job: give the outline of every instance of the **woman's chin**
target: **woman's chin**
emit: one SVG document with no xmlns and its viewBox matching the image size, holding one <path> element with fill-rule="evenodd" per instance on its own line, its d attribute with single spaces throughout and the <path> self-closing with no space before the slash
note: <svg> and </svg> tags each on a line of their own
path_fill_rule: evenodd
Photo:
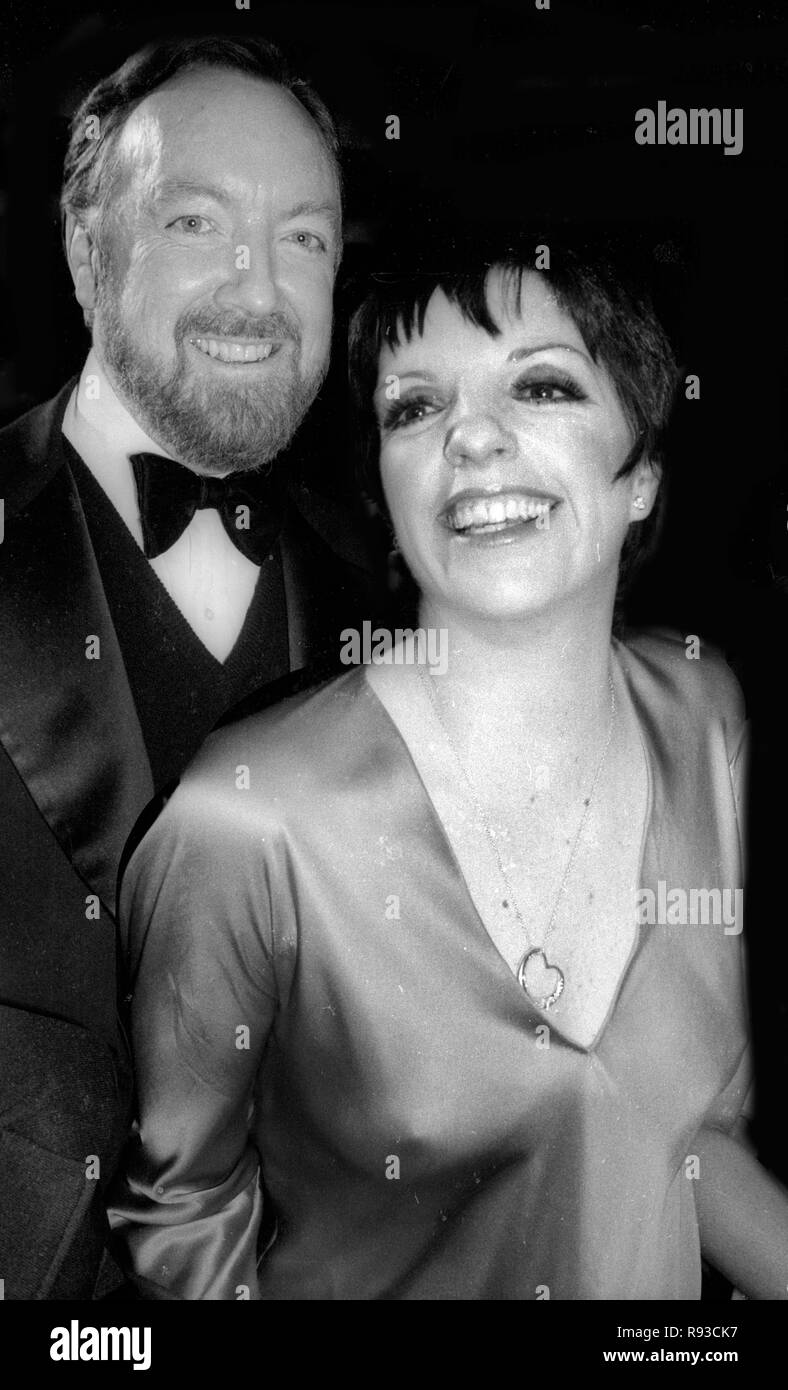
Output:
<svg viewBox="0 0 788 1390">
<path fill-rule="evenodd" d="M 495 550 L 478 550 L 474 548 L 451 555 L 437 585 L 430 586 L 438 599 L 435 589 L 440 589 L 440 599 L 457 612 L 483 614 L 491 620 L 509 621 L 519 617 L 526 619 L 561 603 L 568 589 L 566 572 L 552 564 L 534 564 L 533 559 L 511 551 Z"/>
<path fill-rule="evenodd" d="M 492 622 L 528 621 L 552 613 L 575 611 L 578 616 L 594 607 L 606 607 L 608 598 L 615 592 L 618 569 L 618 554 L 602 552 L 598 557 L 594 546 L 553 548 L 551 552 L 510 548 L 452 547 L 434 558 L 429 573 L 421 576 L 420 588 L 432 609 L 451 610 L 455 615 L 482 616 Z"/>
<path fill-rule="evenodd" d="M 434 590 L 429 597 L 429 611 L 451 613 L 454 617 L 471 622 L 482 620 L 488 624 L 525 624 L 549 614 L 560 602 L 563 595 L 552 586 L 540 584 L 492 584 L 466 583 L 448 588 L 437 594 Z"/>
</svg>

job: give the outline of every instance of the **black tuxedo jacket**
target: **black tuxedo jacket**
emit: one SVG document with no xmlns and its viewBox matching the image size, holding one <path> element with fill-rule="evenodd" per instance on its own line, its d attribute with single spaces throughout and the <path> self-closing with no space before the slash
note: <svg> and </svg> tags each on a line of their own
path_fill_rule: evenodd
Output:
<svg viewBox="0 0 788 1390">
<path fill-rule="evenodd" d="M 75 378 L 54 398 L 0 432 L 0 497 L 4 500 L 5 532 L 0 548 L 0 1263 L 7 1298 L 90 1297 L 105 1228 L 96 1194 L 109 1178 L 125 1135 L 130 1094 L 128 1059 L 117 1007 L 116 879 L 125 841 L 156 789 L 135 700 L 88 525 L 78 475 L 60 428 Z M 290 669 L 329 668 L 339 649 L 339 630 L 371 616 L 375 590 L 371 557 L 342 509 L 294 481 L 281 542 Z M 211 727 L 213 718 L 180 753 L 184 762 Z M 100 659 L 86 659 L 87 639 L 99 637 Z"/>
</svg>

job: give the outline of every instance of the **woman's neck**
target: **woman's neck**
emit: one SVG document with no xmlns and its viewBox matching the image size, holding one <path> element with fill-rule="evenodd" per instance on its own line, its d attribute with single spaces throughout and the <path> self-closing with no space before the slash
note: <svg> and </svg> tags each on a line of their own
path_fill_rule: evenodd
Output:
<svg viewBox="0 0 788 1390">
<path fill-rule="evenodd" d="M 581 787 L 605 742 L 611 719 L 610 671 L 611 611 L 596 608 L 585 610 L 577 606 L 524 622 L 504 625 L 443 612 L 423 601 L 419 624 L 448 631 L 446 674 L 431 677 L 435 702 L 445 731 L 470 778 L 504 789 L 519 768 L 543 769 L 543 775 L 554 787 L 563 785 L 569 795 Z"/>
</svg>

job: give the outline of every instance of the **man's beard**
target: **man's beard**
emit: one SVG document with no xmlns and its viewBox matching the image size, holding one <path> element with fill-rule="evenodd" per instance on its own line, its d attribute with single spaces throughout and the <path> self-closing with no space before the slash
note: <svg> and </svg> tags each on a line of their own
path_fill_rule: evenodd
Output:
<svg viewBox="0 0 788 1390">
<path fill-rule="evenodd" d="M 178 461 L 204 473 L 216 474 L 257 469 L 269 463 L 288 446 L 316 396 L 327 370 L 327 357 L 308 378 L 301 375 L 296 358 L 300 349 L 300 330 L 288 315 L 277 311 L 255 321 L 239 312 L 203 310 L 181 316 L 175 326 L 176 362 L 170 375 L 157 356 L 145 349 L 131 334 L 121 312 L 121 299 L 110 272 L 99 279 L 95 312 L 100 326 L 100 349 L 117 392 L 140 426 Z M 213 382 L 188 367 L 186 343 L 195 337 L 268 338 L 282 343 L 281 351 L 290 353 L 290 365 L 260 366 L 260 381 L 233 381 L 225 375 Z"/>
</svg>

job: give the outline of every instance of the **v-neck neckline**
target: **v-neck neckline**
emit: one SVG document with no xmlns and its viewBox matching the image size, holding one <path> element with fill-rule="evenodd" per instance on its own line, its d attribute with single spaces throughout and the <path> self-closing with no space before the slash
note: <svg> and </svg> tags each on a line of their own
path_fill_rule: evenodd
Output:
<svg viewBox="0 0 788 1390">
<path fill-rule="evenodd" d="M 385 703 L 366 677 L 366 669 L 362 668 L 363 685 L 383 712 L 388 723 L 394 730 L 418 781 L 426 808 L 443 844 L 445 853 L 456 873 L 468 906 L 469 918 L 474 920 L 484 942 L 491 950 L 499 968 L 505 972 L 508 984 L 531 1021 L 548 1027 L 565 1045 L 591 1057 L 595 1057 L 611 1023 L 636 961 L 642 953 L 646 936 L 643 924 L 635 920 L 635 930 L 629 954 L 620 973 L 607 1010 L 594 1036 L 588 1044 L 584 1044 L 563 1030 L 549 1011 L 540 1009 L 520 985 L 482 917 L 447 831 L 405 736 Z M 647 774 L 647 798 L 640 845 L 636 883 L 641 885 L 650 846 L 654 811 L 655 783 L 653 762 L 636 708 L 626 663 L 621 654 L 623 646 L 616 638 L 611 638 L 611 648 L 632 717 L 636 727 Z"/>
</svg>

